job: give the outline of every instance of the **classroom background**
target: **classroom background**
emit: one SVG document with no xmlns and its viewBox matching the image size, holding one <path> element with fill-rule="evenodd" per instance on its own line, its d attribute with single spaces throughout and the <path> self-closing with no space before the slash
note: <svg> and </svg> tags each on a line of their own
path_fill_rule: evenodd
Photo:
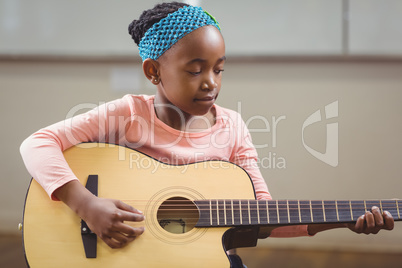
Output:
<svg viewBox="0 0 402 268">
<path fill-rule="evenodd" d="M 227 56 L 221 92 L 217 104 L 240 112 L 249 128 L 260 157 L 260 167 L 271 193 L 275 199 L 379 199 L 402 198 L 402 119 L 402 2 L 398 0 L 295 0 L 237 1 L 189 0 L 190 4 L 199 5 L 216 17 L 220 24 L 226 44 Z M 122 0 L 112 1 L 102 0 L 68 1 L 38 0 L 34 1 L 14 0 L 0 0 L 0 112 L 1 124 L 0 177 L 0 245 L 0 267 L 24 267 L 21 233 L 17 225 L 22 222 L 25 195 L 31 178 L 25 168 L 19 153 L 19 146 L 28 135 L 41 128 L 126 94 L 154 94 L 155 88 L 142 74 L 141 63 L 136 46 L 127 32 L 127 25 L 144 10 L 161 1 Z M 243 250 L 245 263 L 250 267 L 266 267 L 268 263 L 282 267 L 351 267 L 357 264 L 372 267 L 384 266 L 387 260 L 389 267 L 400 267 L 402 260 L 402 225 L 396 221 L 394 232 L 381 231 L 378 235 L 359 235 L 346 230 L 331 230 L 312 237 L 260 240 L 256 248 Z"/>
</svg>

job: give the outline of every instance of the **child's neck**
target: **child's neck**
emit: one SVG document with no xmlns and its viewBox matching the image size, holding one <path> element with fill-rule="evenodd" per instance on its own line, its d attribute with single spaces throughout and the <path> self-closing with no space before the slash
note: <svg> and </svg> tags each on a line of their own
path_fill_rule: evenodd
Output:
<svg viewBox="0 0 402 268">
<path fill-rule="evenodd" d="M 180 110 L 180 113 L 179 113 L 171 108 L 166 109 L 166 106 L 162 105 L 162 106 L 155 105 L 155 111 L 157 118 L 164 123 L 172 128 L 180 131 L 191 132 L 200 132 L 210 128 L 215 124 L 216 120 L 216 111 L 214 106 L 209 110 L 207 114 L 199 116 L 192 115 Z"/>
</svg>

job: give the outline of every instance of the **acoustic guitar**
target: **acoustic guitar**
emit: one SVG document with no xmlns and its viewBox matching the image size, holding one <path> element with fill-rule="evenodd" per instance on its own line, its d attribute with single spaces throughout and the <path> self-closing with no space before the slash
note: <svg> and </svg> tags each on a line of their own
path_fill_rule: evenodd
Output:
<svg viewBox="0 0 402 268">
<path fill-rule="evenodd" d="M 251 179 L 243 169 L 231 163 L 222 161 L 211 161 L 199 162 L 187 165 L 167 165 L 129 148 L 115 145 L 99 143 L 82 143 L 63 152 L 66 160 L 82 184 L 99 197 L 119 199 L 142 211 L 145 216 L 145 222 L 127 223 L 133 226 L 145 226 L 145 233 L 122 249 L 112 249 L 94 235 L 82 220 L 62 202 L 51 201 L 39 184 L 32 178 L 26 197 L 23 221 L 23 240 L 26 259 L 31 268 L 60 267 L 105 267 L 109 268 L 140 267 L 231 267 L 226 251 L 232 248 L 254 246 L 261 235 L 260 228 L 265 228 L 265 232 L 278 226 L 321 223 L 354 222 L 374 205 L 390 212 L 396 221 L 401 220 L 401 200 L 313 200 L 256 200 Z"/>
</svg>

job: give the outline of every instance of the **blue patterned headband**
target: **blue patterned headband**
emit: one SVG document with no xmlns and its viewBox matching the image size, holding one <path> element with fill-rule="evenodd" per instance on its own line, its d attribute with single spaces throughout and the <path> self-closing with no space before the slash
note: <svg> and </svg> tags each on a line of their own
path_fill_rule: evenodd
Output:
<svg viewBox="0 0 402 268">
<path fill-rule="evenodd" d="M 203 11 L 201 7 L 186 6 L 170 14 L 153 25 L 144 35 L 139 44 L 139 53 L 143 61 L 148 58 L 156 60 L 167 50 L 179 40 L 186 35 L 199 28 L 208 25 L 212 25 L 216 27 L 220 30 L 219 24 L 210 14 L 205 11 Z"/>
</svg>

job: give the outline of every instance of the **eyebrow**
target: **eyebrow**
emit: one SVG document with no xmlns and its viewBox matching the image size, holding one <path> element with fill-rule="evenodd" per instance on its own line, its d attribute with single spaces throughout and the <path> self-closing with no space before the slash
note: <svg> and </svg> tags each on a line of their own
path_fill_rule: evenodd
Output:
<svg viewBox="0 0 402 268">
<path fill-rule="evenodd" d="M 200 58 L 196 58 L 192 60 L 191 59 L 188 63 L 187 61 L 187 65 L 189 65 L 193 63 L 199 62 L 203 63 L 207 61 L 208 60 Z M 220 58 L 219 57 L 218 62 L 226 61 L 226 56 L 224 56 Z"/>
</svg>

